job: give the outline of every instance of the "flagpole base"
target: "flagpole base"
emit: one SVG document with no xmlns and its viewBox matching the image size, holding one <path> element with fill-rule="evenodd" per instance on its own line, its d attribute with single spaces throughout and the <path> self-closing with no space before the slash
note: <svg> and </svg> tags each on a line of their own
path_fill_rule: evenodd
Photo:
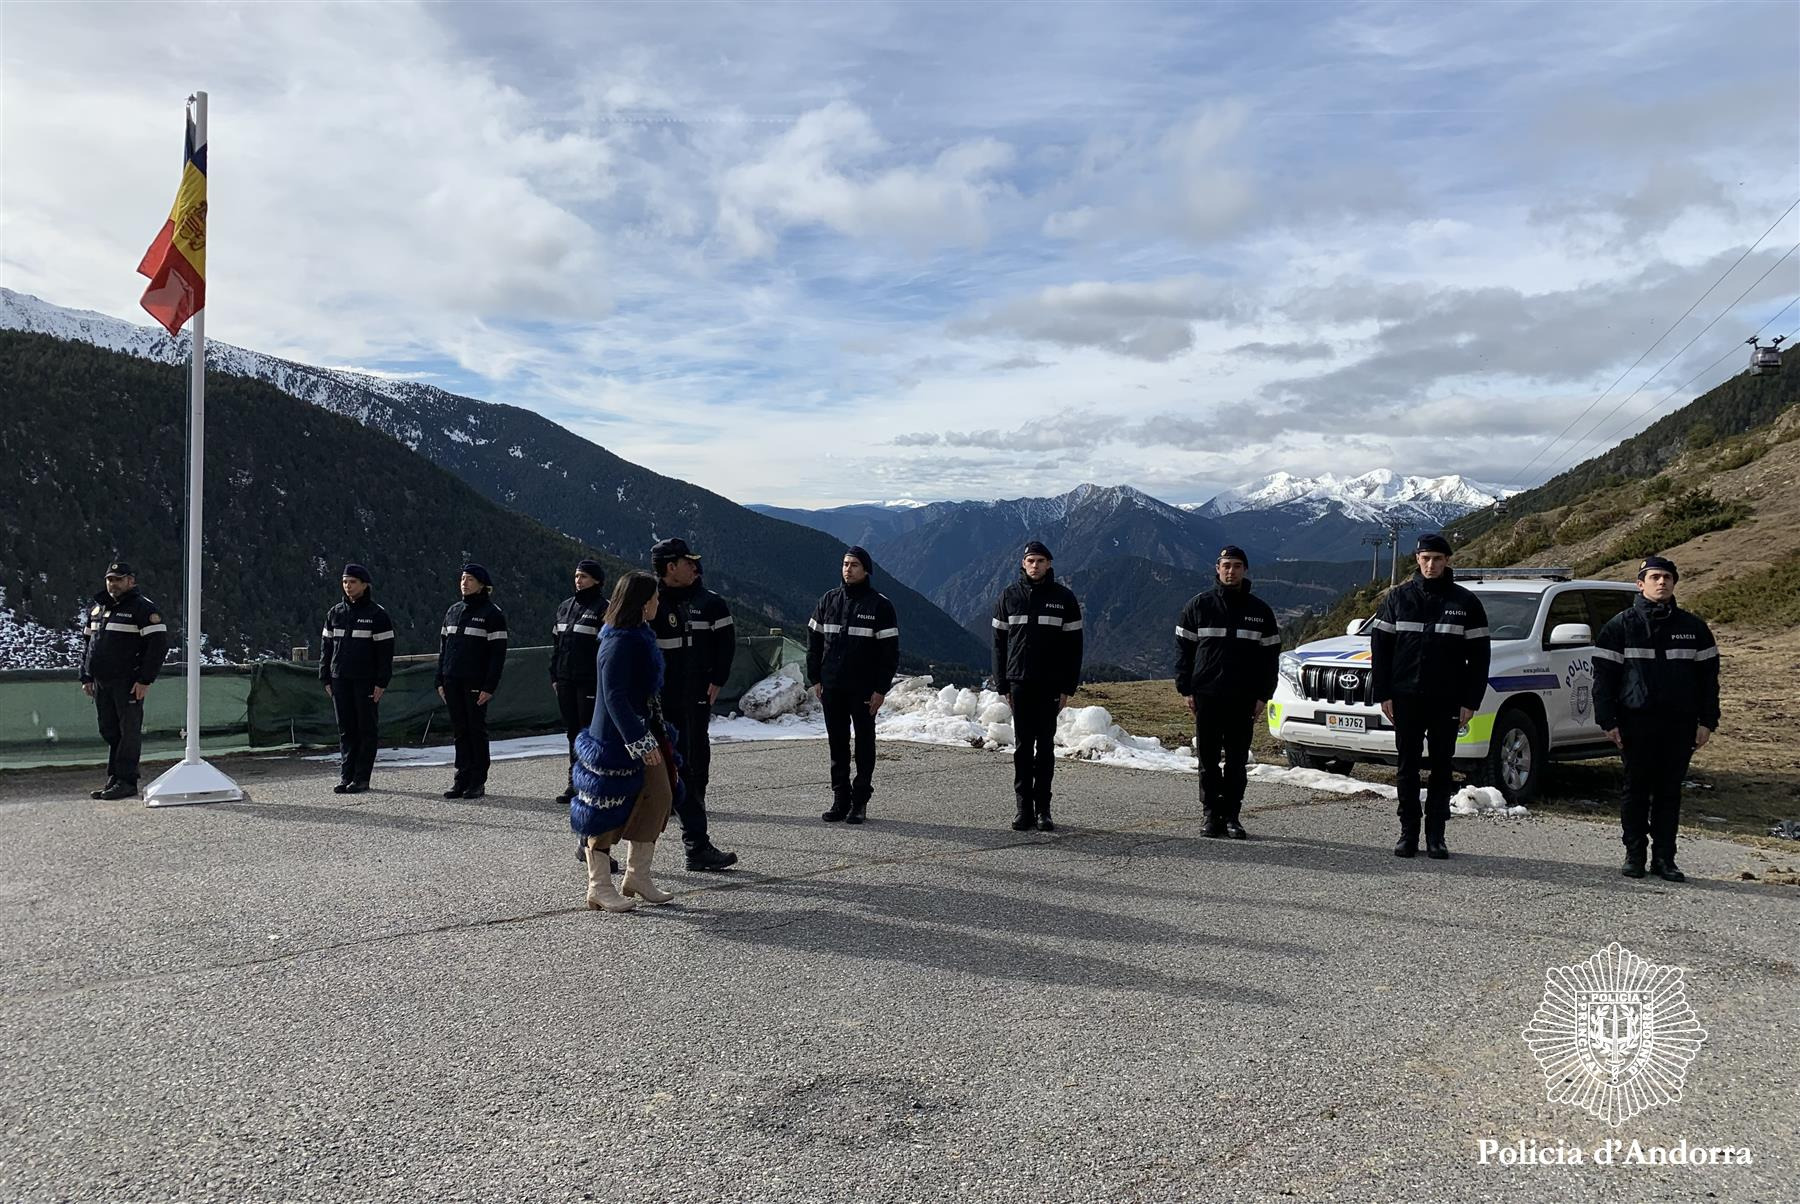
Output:
<svg viewBox="0 0 1800 1204">
<path fill-rule="evenodd" d="M 146 807 L 156 807 L 241 801 L 245 795 L 232 779 L 203 760 L 183 761 L 169 768 L 146 788 L 143 795 Z"/>
</svg>

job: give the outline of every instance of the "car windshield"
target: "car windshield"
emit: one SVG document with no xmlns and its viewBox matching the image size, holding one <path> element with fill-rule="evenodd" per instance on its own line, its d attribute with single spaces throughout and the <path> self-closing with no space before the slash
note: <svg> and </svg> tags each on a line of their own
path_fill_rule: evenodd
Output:
<svg viewBox="0 0 1800 1204">
<path fill-rule="evenodd" d="M 1490 638 L 1494 640 L 1515 640 L 1528 638 L 1532 632 L 1542 595 L 1534 593 L 1476 591 L 1487 615 Z"/>
<path fill-rule="evenodd" d="M 1487 614 L 1490 637 L 1495 640 L 1516 640 L 1530 637 L 1542 595 L 1524 593 L 1476 591 Z M 1367 623 L 1373 620 L 1371 616 L 1363 620 L 1363 629 L 1355 634 L 1367 634 Z"/>
</svg>

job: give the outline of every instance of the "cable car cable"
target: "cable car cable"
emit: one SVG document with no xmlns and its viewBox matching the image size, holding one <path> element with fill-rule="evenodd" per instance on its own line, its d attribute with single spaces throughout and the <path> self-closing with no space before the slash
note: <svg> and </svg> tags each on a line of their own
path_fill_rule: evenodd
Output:
<svg viewBox="0 0 1800 1204">
<path fill-rule="evenodd" d="M 1577 454 L 1579 447 L 1590 438 L 1599 427 L 1608 421 L 1647 385 L 1678 359 L 1711 328 L 1726 317 L 1753 290 L 1800 249 L 1800 243 L 1796 243 L 1711 321 L 1660 367 L 1588 429 L 1586 433 L 1575 441 L 1545 478 L 1545 482 L 1553 478 L 1562 468 L 1570 455 Z"/>
<path fill-rule="evenodd" d="M 1520 482 L 1531 467 L 1558 443 L 1644 360 L 1648 355 L 1718 287 L 1800 204 L 1800 196 L 1794 201 L 1739 257 L 1682 315 L 1666 328 L 1624 372 L 1571 420 L 1563 430 L 1516 472 L 1506 487 L 1510 488 Z"/>
</svg>

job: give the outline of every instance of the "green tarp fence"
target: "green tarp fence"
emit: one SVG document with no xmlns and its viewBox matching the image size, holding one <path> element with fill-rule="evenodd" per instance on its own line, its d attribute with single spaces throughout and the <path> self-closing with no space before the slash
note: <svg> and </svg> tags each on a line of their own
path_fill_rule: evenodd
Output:
<svg viewBox="0 0 1800 1204">
<path fill-rule="evenodd" d="M 251 665 L 202 668 L 201 745 L 207 754 L 302 745 L 336 745 L 337 736 L 332 704 L 317 680 L 317 663 L 265 661 Z M 105 762 L 106 747 L 98 734 L 93 704 L 68 670 L 13 670 L 0 672 L 0 768 Z M 435 657 L 400 659 L 380 706 L 382 742 L 389 745 L 449 742 L 448 713 L 435 693 Z M 510 649 L 501 687 L 490 705 L 490 729 L 501 735 L 558 730 L 562 722 L 548 676 L 549 646 Z M 186 694 L 184 670 L 169 665 L 149 692 L 145 704 L 144 755 L 149 760 L 178 757 L 183 749 Z M 730 709 L 751 685 L 788 664 L 804 667 L 805 647 L 781 636 L 739 637 L 731 678 L 717 700 L 720 710 Z"/>
</svg>

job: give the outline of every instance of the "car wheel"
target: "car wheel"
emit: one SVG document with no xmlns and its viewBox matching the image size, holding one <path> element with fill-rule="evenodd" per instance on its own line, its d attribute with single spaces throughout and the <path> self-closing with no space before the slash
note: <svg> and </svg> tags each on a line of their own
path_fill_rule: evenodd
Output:
<svg viewBox="0 0 1800 1204">
<path fill-rule="evenodd" d="M 1536 722 L 1522 710 L 1511 708 L 1501 713 L 1496 719 L 1486 758 L 1480 763 L 1474 776 L 1477 785 L 1494 787 L 1500 790 L 1510 805 L 1521 805 L 1536 799 L 1539 792 L 1547 757 L 1546 741 Z"/>
</svg>

